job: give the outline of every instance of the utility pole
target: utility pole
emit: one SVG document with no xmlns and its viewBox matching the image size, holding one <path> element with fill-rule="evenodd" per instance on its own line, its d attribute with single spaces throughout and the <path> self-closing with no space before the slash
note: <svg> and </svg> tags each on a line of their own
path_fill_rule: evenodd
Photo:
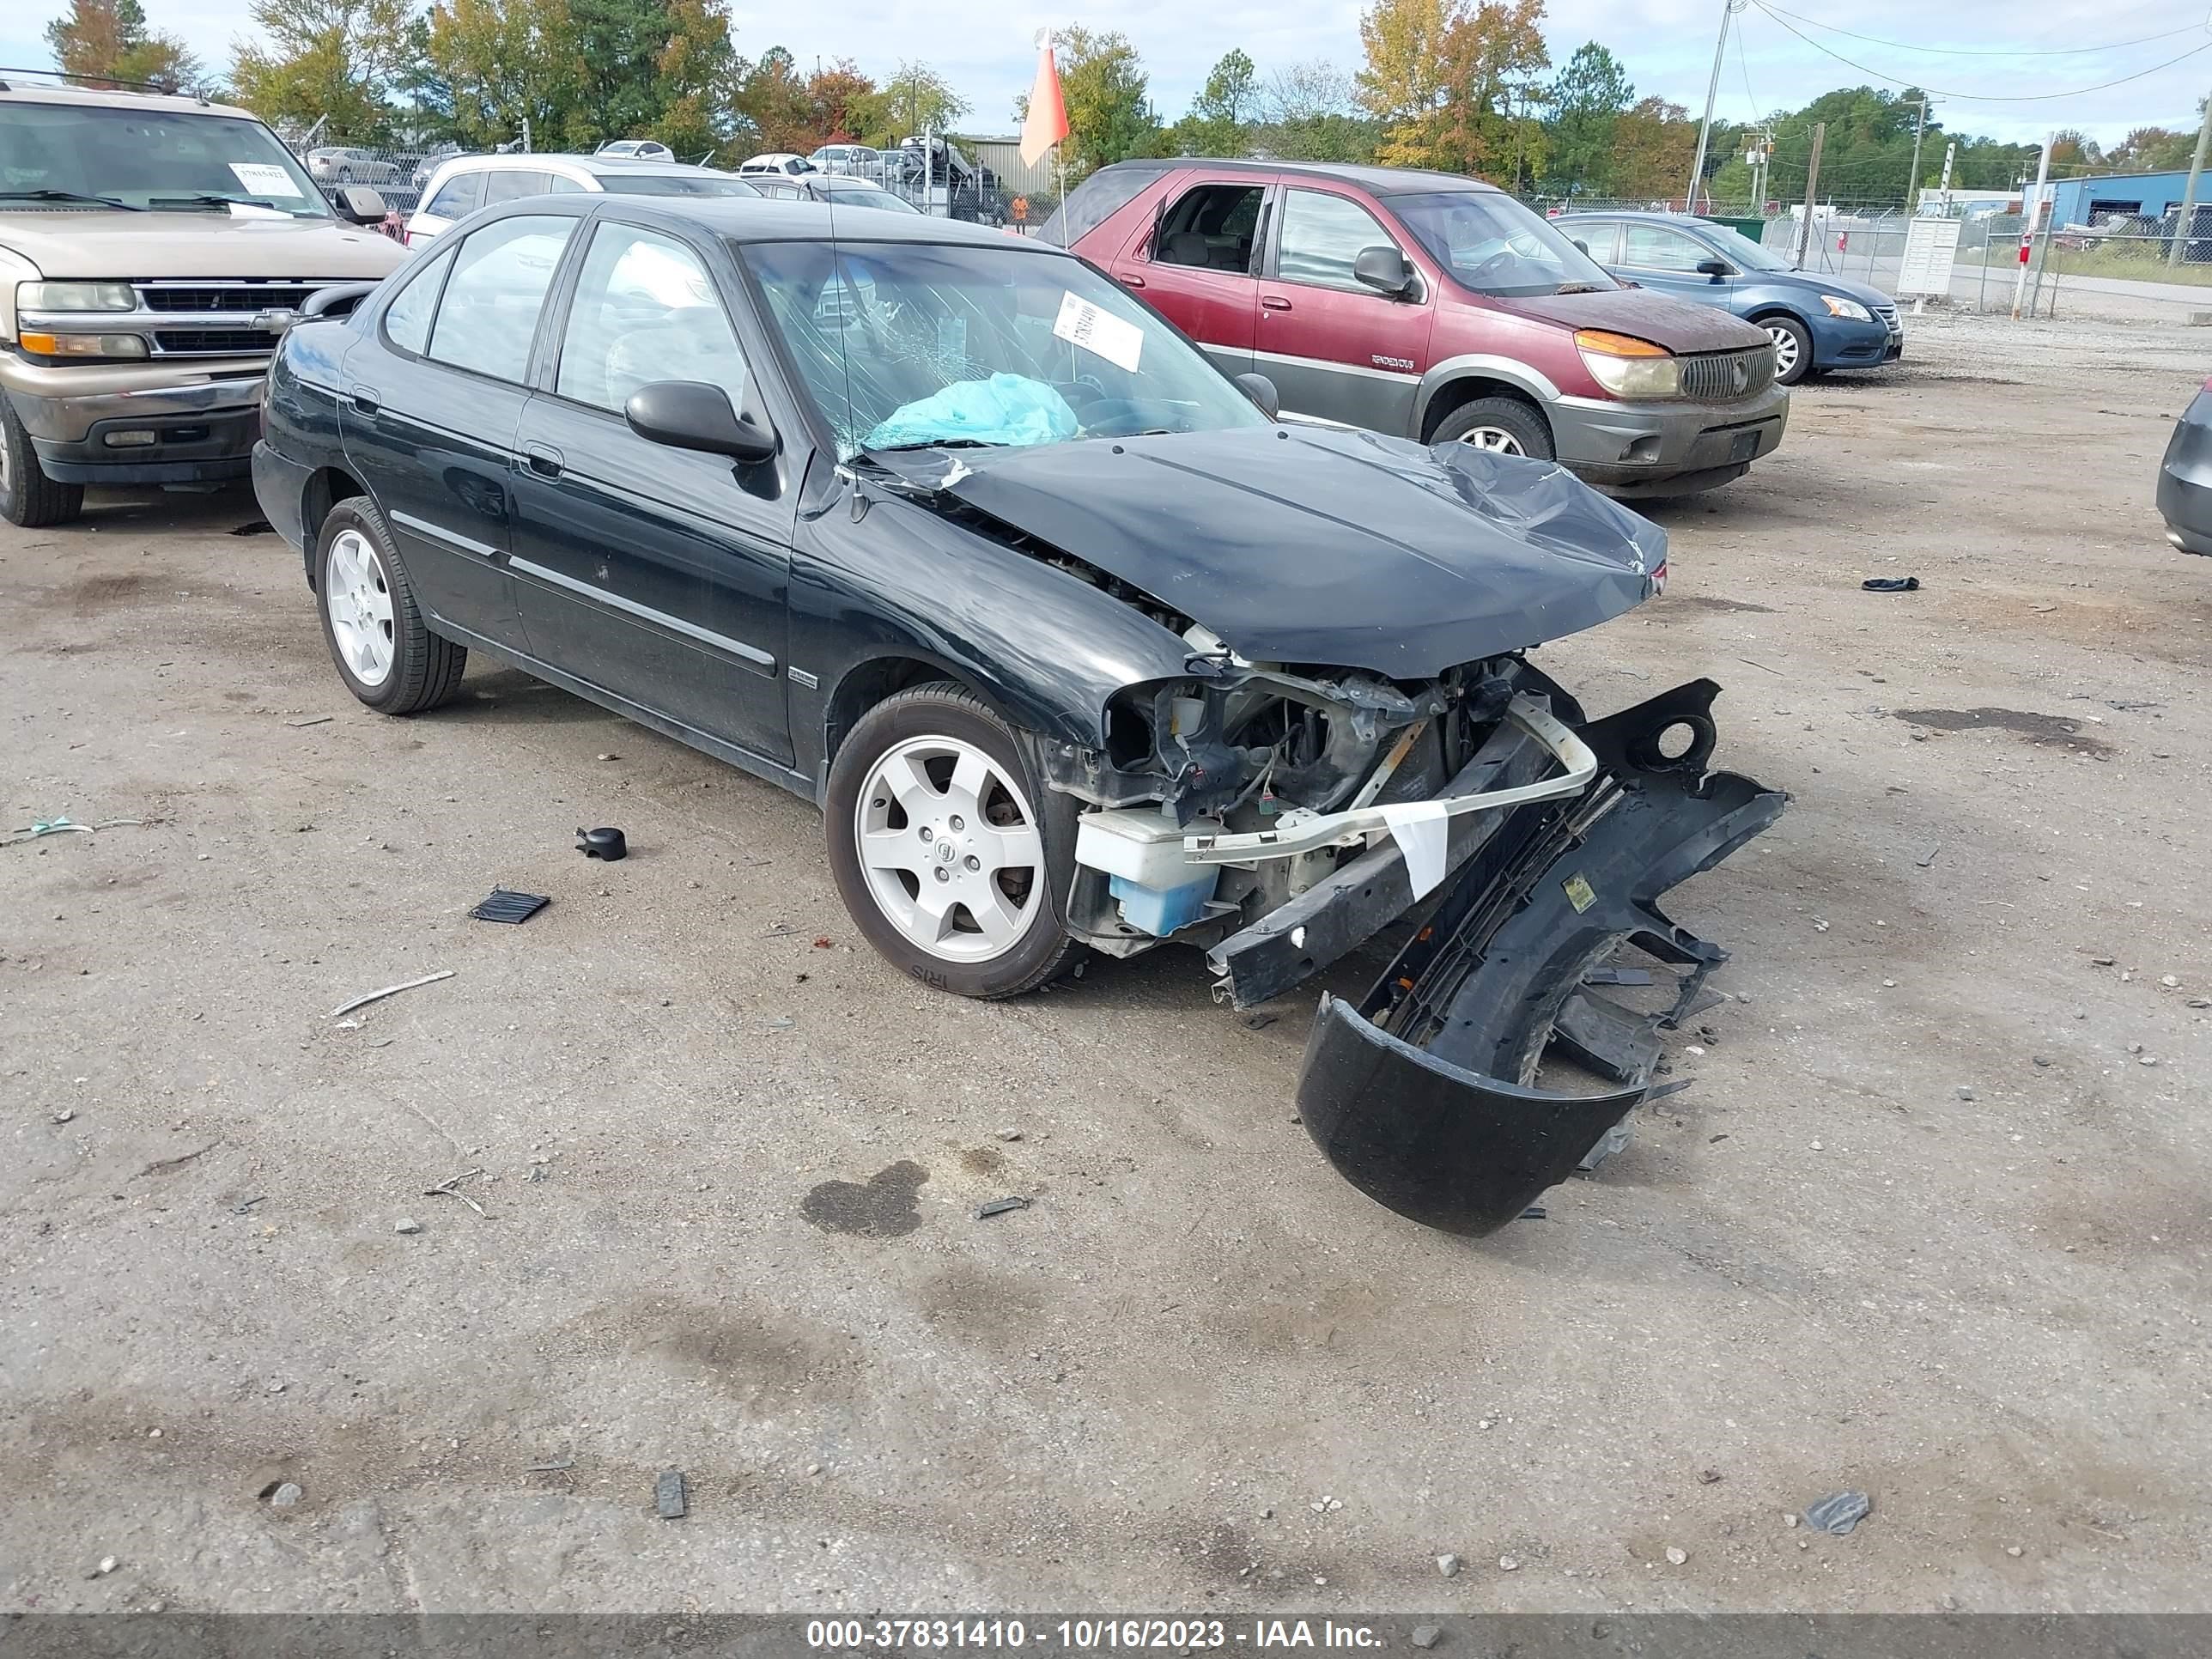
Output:
<svg viewBox="0 0 2212 1659">
<path fill-rule="evenodd" d="M 1797 246 L 1793 264 L 1798 269 L 1803 269 L 1807 257 L 1817 194 L 1818 178 L 1825 141 L 1826 123 L 1817 123 L 1813 129 L 1802 222 L 1800 228 Z"/>
<path fill-rule="evenodd" d="M 2193 228 L 2193 216 L 2197 199 L 2200 179 L 2207 159 L 2208 142 L 2212 142 L 2212 97 L 2208 98 L 2201 116 L 2199 132 L 2186 182 L 2174 240 L 2170 247 L 2167 262 L 2170 267 L 2179 267 L 2184 263 L 2188 242 Z"/>
<path fill-rule="evenodd" d="M 2028 261 L 2042 205 L 2043 193 L 2048 177 L 2056 132 L 2047 135 L 2043 145 L 2033 192 L 2024 200 L 2025 216 L 2011 317 L 2015 320 L 2020 319 L 2029 273 Z"/>
<path fill-rule="evenodd" d="M 1917 124 L 1911 162 L 1908 178 L 1905 209 L 1909 216 L 1916 209 L 1915 195 L 1918 187 L 1918 166 L 1928 113 L 1929 101 L 1927 94 L 1923 92 L 1919 101 L 1919 117 Z"/>
<path fill-rule="evenodd" d="M 1948 198 L 1951 186 L 1957 146 L 1955 141 L 1952 141 L 1947 146 L 1940 188 L 1941 191 L 1945 197 L 1948 209 Z"/>
<path fill-rule="evenodd" d="M 1723 0 L 1723 10 L 1692 173 L 1686 210 L 1694 215 L 1706 158 L 1730 17 L 1748 0 Z"/>
</svg>

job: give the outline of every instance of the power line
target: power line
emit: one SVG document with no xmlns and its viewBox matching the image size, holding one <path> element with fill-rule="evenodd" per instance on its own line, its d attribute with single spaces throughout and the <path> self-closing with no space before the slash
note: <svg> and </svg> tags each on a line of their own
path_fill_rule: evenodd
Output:
<svg viewBox="0 0 2212 1659">
<path fill-rule="evenodd" d="M 2137 72 L 2092 86 L 2060 92 L 2033 94 L 1980 94 L 1927 87 L 1918 82 L 1900 79 L 1847 58 L 1808 35 L 1762 0 L 1752 3 L 1803 43 L 1857 71 L 1899 87 L 1952 100 L 1997 103 L 2047 101 L 2083 95 L 2145 78 L 2212 49 L 2211 40 L 2172 58 Z"/>
<path fill-rule="evenodd" d="M 1863 34 L 1778 7 L 1762 5 L 1762 9 L 1791 18 L 1831 33 L 1899 50 L 1933 55 L 2010 57 L 2064 56 L 2089 55 L 2160 40 L 2197 32 L 2203 25 L 2192 24 L 2163 33 L 2100 46 L 2043 49 L 2024 48 L 1950 48 L 1921 46 Z"/>
</svg>

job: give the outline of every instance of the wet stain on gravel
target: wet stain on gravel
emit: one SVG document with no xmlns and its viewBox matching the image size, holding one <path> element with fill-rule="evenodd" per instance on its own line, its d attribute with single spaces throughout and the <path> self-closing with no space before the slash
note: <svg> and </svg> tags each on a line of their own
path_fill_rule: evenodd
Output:
<svg viewBox="0 0 2212 1659">
<path fill-rule="evenodd" d="M 61 597 L 70 605 L 80 617 L 94 615 L 113 607 L 149 598 L 155 585 L 152 575 L 140 571 L 87 577 L 63 589 Z"/>
<path fill-rule="evenodd" d="M 994 1148 L 979 1148 L 963 1149 L 958 1155 L 958 1161 L 964 1170 L 971 1175 L 984 1176 L 994 1174 L 1003 1169 L 1006 1162 L 1004 1156 Z"/>
<path fill-rule="evenodd" d="M 800 1206 L 800 1215 L 821 1230 L 858 1237 L 890 1237 L 913 1232 L 921 1222 L 916 1201 L 919 1188 L 929 1178 L 927 1170 L 909 1160 L 900 1160 L 875 1175 L 864 1185 L 842 1181 L 822 1182 L 810 1190 Z"/>
<path fill-rule="evenodd" d="M 1773 614 L 1772 608 L 1752 603 L 1706 595 L 1678 595 L 1670 599 L 1663 598 L 1650 614 L 1662 620 L 1670 615 L 1689 611 L 1699 611 L 1729 613 Z"/>
<path fill-rule="evenodd" d="M 1935 708 L 1893 710 L 1895 718 L 1939 731 L 2004 730 L 2037 743 L 2058 742 L 2100 759 L 2112 753 L 2111 745 L 2096 738 L 2082 735 L 2077 722 L 2060 716 L 1991 707 L 1960 710 Z"/>
</svg>

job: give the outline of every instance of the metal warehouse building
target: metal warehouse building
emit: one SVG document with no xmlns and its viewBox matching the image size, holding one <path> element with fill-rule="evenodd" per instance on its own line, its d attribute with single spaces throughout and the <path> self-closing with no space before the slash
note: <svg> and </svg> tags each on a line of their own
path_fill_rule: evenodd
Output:
<svg viewBox="0 0 2212 1659">
<path fill-rule="evenodd" d="M 2178 209 L 2184 197 L 2187 178 L 2185 170 L 2161 173 L 2083 177 L 2057 181 L 2054 188 L 2052 224 L 2094 224 L 2113 216 L 2141 216 L 2155 218 Z M 2212 184 L 2200 185 L 2199 203 L 2212 191 Z"/>
</svg>

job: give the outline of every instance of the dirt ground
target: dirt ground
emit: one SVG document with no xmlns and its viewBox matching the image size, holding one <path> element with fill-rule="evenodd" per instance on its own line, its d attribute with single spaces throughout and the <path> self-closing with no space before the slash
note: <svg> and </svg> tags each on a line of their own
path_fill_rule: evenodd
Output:
<svg viewBox="0 0 2212 1659">
<path fill-rule="evenodd" d="M 409 722 L 358 709 L 328 665 L 296 554 L 231 530 L 258 515 L 248 494 L 105 501 L 76 528 L 0 534 L 0 690 L 7 822 L 143 820 L 0 849 L 0 1602 L 6 1609 L 1850 1609 L 2163 1610 L 2208 1605 L 2207 1291 L 2212 865 L 2212 563 L 2168 550 L 2150 504 L 2157 458 L 2209 349 L 2197 332 L 1927 320 L 1898 371 L 1802 388 L 1782 453 L 1717 495 L 1657 510 L 1674 539 L 1664 599 L 1539 658 L 1598 713 L 1706 673 L 1723 682 L 1720 763 L 1792 793 L 1782 823 L 1669 907 L 1735 951 L 1723 1004 L 1671 1048 L 1692 1089 L 1638 1114 L 1629 1150 L 1489 1242 L 1440 1237 L 1382 1211 L 1333 1174 L 1290 1115 L 1310 994 L 1259 1026 L 1212 1006 L 1196 957 L 1169 951 L 1010 1006 L 942 998 L 853 948 L 809 805 L 514 673 L 477 664 L 457 705 Z M 1786 1522 L 1842 1488 L 1870 1493 L 1872 1517 L 1846 1538 Z M 522 928 L 465 918 L 495 883 L 554 896 Z M 635 854 L 608 867 L 570 850 L 577 824 L 622 825 Z M 334 1019 L 351 996 L 441 969 L 454 976 Z M 689 1517 L 654 1518 L 654 1476 L 686 1473 Z M 1917 594 L 1864 593 L 1862 577 L 1911 574 Z M 1034 1207 L 978 1222 L 977 1204 L 1011 1193 Z"/>
</svg>

